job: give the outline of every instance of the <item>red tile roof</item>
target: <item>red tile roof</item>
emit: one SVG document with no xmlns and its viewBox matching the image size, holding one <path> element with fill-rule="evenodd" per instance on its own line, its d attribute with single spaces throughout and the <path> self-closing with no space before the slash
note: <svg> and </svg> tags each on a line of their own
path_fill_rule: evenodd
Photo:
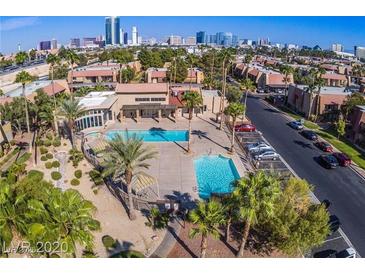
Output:
<svg viewBox="0 0 365 274">
<path fill-rule="evenodd" d="M 327 74 L 323 74 L 322 77 L 323 79 L 338 80 L 343 80 L 343 81 L 347 80 L 346 76 L 344 75 L 337 74 L 333 73 L 325 73 Z"/>
<path fill-rule="evenodd" d="M 179 91 L 178 96 L 174 96 L 171 94 L 170 93 L 169 100 L 169 104 L 175 105 L 175 106 L 179 107 L 183 107 L 184 105 L 184 103 L 182 101 L 182 92 L 180 92 Z"/>
<path fill-rule="evenodd" d="M 122 84 L 118 83 L 115 90 L 118 93 L 168 93 L 169 91 L 169 87 L 168 83 L 148 83 L 128 84 Z"/>
<path fill-rule="evenodd" d="M 65 87 L 56 82 L 54 84 L 54 94 L 57 94 L 65 91 L 66 89 Z M 47 95 L 52 96 L 53 94 L 52 84 L 49 85 L 44 87 L 43 90 Z"/>
<path fill-rule="evenodd" d="M 326 69 L 326 70 L 330 70 L 334 71 L 338 69 L 338 66 L 336 65 L 327 64 L 323 64 L 321 65 L 320 66 L 320 67 Z"/>
<path fill-rule="evenodd" d="M 280 74 L 268 74 L 267 80 L 266 84 L 269 85 L 282 85 L 284 84 L 285 86 L 284 76 Z"/>
<path fill-rule="evenodd" d="M 248 74 L 253 75 L 251 76 L 257 77 L 259 73 L 259 70 L 258 70 L 254 68 L 253 69 L 248 71 Z"/>
<path fill-rule="evenodd" d="M 73 77 L 90 77 L 107 76 L 113 76 L 115 72 L 112 70 L 96 70 L 92 69 L 94 70 L 90 70 L 74 71 L 73 73 Z M 71 76 L 71 71 L 69 73 Z"/>
</svg>

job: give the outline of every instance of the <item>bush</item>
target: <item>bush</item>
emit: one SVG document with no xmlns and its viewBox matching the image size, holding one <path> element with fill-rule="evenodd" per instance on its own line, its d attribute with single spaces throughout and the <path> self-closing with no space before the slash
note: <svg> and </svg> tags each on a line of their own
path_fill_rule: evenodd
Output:
<svg viewBox="0 0 365 274">
<path fill-rule="evenodd" d="M 52 141 L 51 141 L 47 139 L 45 140 L 44 140 L 43 144 L 47 147 L 51 146 L 52 145 Z"/>
<path fill-rule="evenodd" d="M 84 157 L 83 153 L 80 151 L 76 149 L 71 149 L 69 152 L 70 155 L 69 160 L 72 161 L 74 167 L 77 167 L 78 165 Z"/>
<path fill-rule="evenodd" d="M 82 176 L 82 171 L 81 170 L 77 170 L 74 172 L 74 176 L 78 179 L 80 179 Z"/>
<path fill-rule="evenodd" d="M 45 166 L 47 169 L 51 169 L 52 167 L 52 162 L 47 162 L 46 161 Z"/>
<path fill-rule="evenodd" d="M 58 147 L 61 146 L 61 140 L 58 138 L 53 141 L 53 145 L 54 147 Z"/>
<path fill-rule="evenodd" d="M 60 172 L 55 171 L 51 173 L 51 175 L 52 179 L 56 181 L 62 178 L 62 176 Z"/>
<path fill-rule="evenodd" d="M 48 149 L 42 146 L 41 148 L 40 146 L 40 151 L 41 155 L 43 155 L 47 153 L 48 153 Z"/>
<path fill-rule="evenodd" d="M 46 135 L 46 138 L 51 141 L 53 140 L 53 136 L 52 133 L 48 132 Z"/>
<path fill-rule="evenodd" d="M 103 178 L 101 174 L 98 170 L 94 169 L 90 171 L 89 174 L 90 177 L 96 186 L 98 186 L 104 183 L 104 182 Z"/>
<path fill-rule="evenodd" d="M 61 167 L 60 166 L 60 162 L 58 161 L 53 161 L 52 163 L 52 167 L 55 168 Z"/>
<path fill-rule="evenodd" d="M 71 185 L 76 186 L 77 186 L 81 183 L 80 182 L 78 179 L 74 178 L 71 180 Z"/>
<path fill-rule="evenodd" d="M 44 175 L 44 173 L 40 171 L 36 170 L 30 170 L 27 175 L 27 178 L 31 180 L 40 181 L 43 179 Z"/>
<path fill-rule="evenodd" d="M 43 155 L 43 157 L 42 155 L 40 159 L 42 160 L 40 161 L 47 161 L 48 160 L 46 156 L 47 155 Z"/>
<path fill-rule="evenodd" d="M 14 139 L 10 141 L 10 145 L 14 146 L 16 143 L 16 141 Z"/>
<path fill-rule="evenodd" d="M 46 155 L 47 159 L 53 159 L 53 155 L 51 153 L 47 153 Z"/>
<path fill-rule="evenodd" d="M 116 242 L 111 236 L 107 235 L 106 235 L 102 237 L 102 242 L 105 248 L 111 248 L 115 246 Z"/>
</svg>

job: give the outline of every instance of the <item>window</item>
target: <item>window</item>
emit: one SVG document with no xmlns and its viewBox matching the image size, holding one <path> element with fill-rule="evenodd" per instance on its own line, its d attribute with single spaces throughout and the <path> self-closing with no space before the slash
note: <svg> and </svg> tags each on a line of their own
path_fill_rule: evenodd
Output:
<svg viewBox="0 0 365 274">
<path fill-rule="evenodd" d="M 136 103 L 137 102 L 146 101 L 150 101 L 150 98 L 135 98 Z"/>
<path fill-rule="evenodd" d="M 327 111 L 333 111 L 338 110 L 338 104 L 326 104 L 324 110 Z"/>
<path fill-rule="evenodd" d="M 166 101 L 166 98 L 151 98 L 151 101 Z"/>
</svg>

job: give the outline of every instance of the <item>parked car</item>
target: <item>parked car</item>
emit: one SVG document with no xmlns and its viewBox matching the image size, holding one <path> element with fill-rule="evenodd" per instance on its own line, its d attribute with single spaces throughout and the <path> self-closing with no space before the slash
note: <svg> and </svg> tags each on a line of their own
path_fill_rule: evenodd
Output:
<svg viewBox="0 0 365 274">
<path fill-rule="evenodd" d="M 325 249 L 327 250 L 320 251 L 313 254 L 313 257 L 316 258 L 336 258 L 337 251 L 332 249 Z"/>
<path fill-rule="evenodd" d="M 315 145 L 316 146 L 320 149 L 325 152 L 333 152 L 333 150 L 332 146 L 328 143 L 320 141 L 321 142 L 316 142 Z"/>
<path fill-rule="evenodd" d="M 252 132 L 256 131 L 256 127 L 254 125 L 250 124 L 239 124 L 241 125 L 236 125 L 235 127 L 235 131 L 238 132 Z"/>
<path fill-rule="evenodd" d="M 318 136 L 317 135 L 314 131 L 308 130 L 304 130 L 300 132 L 302 133 L 301 134 L 306 138 L 310 140 L 314 141 L 318 140 Z"/>
<path fill-rule="evenodd" d="M 326 210 L 327 209 L 331 206 L 331 202 L 327 199 L 324 200 L 320 203 L 325 206 Z"/>
<path fill-rule="evenodd" d="M 320 155 L 319 158 L 320 164 L 329 169 L 336 168 L 339 164 L 337 160 L 333 155 L 329 154 L 322 154 L 324 155 Z"/>
<path fill-rule="evenodd" d="M 346 167 L 347 166 L 351 165 L 351 160 L 345 153 L 341 153 L 338 152 L 331 154 L 336 158 L 339 163 L 339 165 Z"/>
<path fill-rule="evenodd" d="M 336 254 L 336 258 L 356 258 L 356 250 L 354 248 L 350 247 L 351 248 L 348 248 L 337 253 Z"/>
<path fill-rule="evenodd" d="M 260 145 L 262 144 L 266 144 L 266 143 L 262 141 L 258 141 L 258 142 L 248 144 L 245 146 L 247 150 L 251 150 L 250 149 Z"/>
<path fill-rule="evenodd" d="M 254 159 L 259 161 L 264 160 L 275 160 L 279 158 L 280 157 L 279 154 L 272 150 L 261 150 L 259 151 L 253 155 Z"/>
<path fill-rule="evenodd" d="M 339 228 L 341 224 L 339 218 L 335 215 L 331 215 L 329 219 L 328 226 L 329 224 L 330 231 L 330 235 L 336 232 Z"/>
<path fill-rule="evenodd" d="M 321 251 L 318 252 L 313 255 L 314 258 L 356 258 L 356 253 L 355 249 L 350 247 L 351 248 L 348 248 L 339 252 L 335 251 L 337 250 L 329 249 Z"/>
<path fill-rule="evenodd" d="M 261 143 L 257 145 L 249 148 L 248 149 L 250 153 L 255 153 L 259 151 L 266 150 L 274 150 L 273 148 L 265 143 Z"/>
<path fill-rule="evenodd" d="M 287 124 L 294 129 L 299 130 L 303 129 L 304 128 L 303 124 L 299 121 L 292 121 Z"/>
</svg>

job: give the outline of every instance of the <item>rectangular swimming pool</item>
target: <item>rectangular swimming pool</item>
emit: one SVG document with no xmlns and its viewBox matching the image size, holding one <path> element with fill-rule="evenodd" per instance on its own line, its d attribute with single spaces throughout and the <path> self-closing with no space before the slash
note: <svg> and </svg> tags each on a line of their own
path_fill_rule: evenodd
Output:
<svg viewBox="0 0 365 274">
<path fill-rule="evenodd" d="M 188 142 L 188 130 L 171 130 L 153 129 L 150 130 L 117 130 L 109 131 L 105 134 L 107 139 L 110 140 L 117 134 L 121 134 L 123 138 L 130 138 L 133 136 L 137 136 L 135 137 L 140 138 L 145 142 Z"/>
<path fill-rule="evenodd" d="M 232 192 L 234 183 L 240 176 L 232 160 L 232 159 L 224 157 L 220 155 L 214 155 L 210 156 L 203 156 L 193 161 L 198 185 L 199 197 L 203 199 L 208 199 L 214 193 L 220 194 L 224 194 Z"/>
</svg>

